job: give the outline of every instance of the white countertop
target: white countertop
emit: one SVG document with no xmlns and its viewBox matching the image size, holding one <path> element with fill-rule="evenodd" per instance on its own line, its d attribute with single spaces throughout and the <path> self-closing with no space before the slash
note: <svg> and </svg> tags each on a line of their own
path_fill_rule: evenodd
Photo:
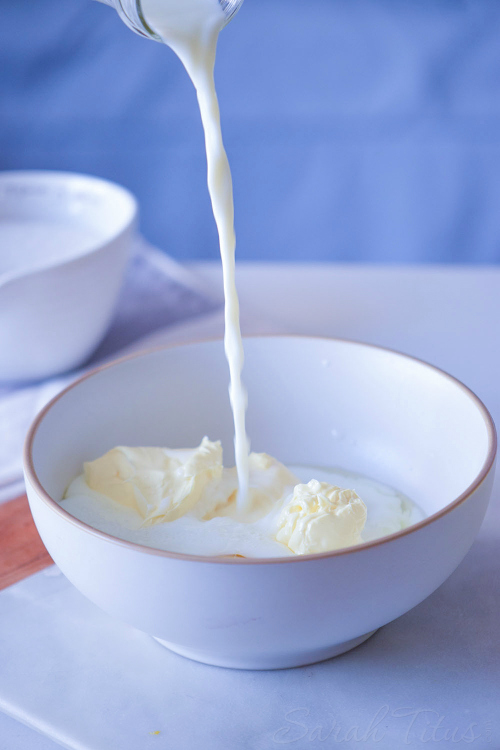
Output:
<svg viewBox="0 0 500 750">
<path fill-rule="evenodd" d="M 362 647 L 333 661 L 296 670 L 270 673 L 233 672 L 194 664 L 174 655 L 167 661 L 173 679 L 162 682 L 164 714 L 154 716 L 154 729 L 165 728 L 159 735 L 145 736 L 143 744 L 129 747 L 221 750 L 273 748 L 285 743 L 296 749 L 341 745 L 346 748 L 370 747 L 394 750 L 400 747 L 465 746 L 497 749 L 500 745 L 500 663 L 498 641 L 500 614 L 500 543 L 499 482 L 480 535 L 462 564 L 442 587 L 414 610 L 387 626 Z M 240 264 L 237 274 L 245 332 L 252 333 L 254 320 L 267 320 L 271 331 L 352 338 L 399 349 L 446 369 L 477 392 L 500 424 L 500 350 L 500 267 L 408 267 L 312 265 Z M 0 750 L 47 750 L 57 745 L 10 718 L 0 714 Z M 191 267 L 210 284 L 220 289 L 221 273 L 219 264 L 196 264 Z M 92 750 L 98 746 L 65 744 L 79 750 Z M 121 720 L 117 713 L 108 715 L 110 725 Z M 379 734 L 370 731 L 370 723 L 377 723 Z M 37 664 L 27 677 L 36 680 Z M 454 735 L 454 742 L 445 739 L 445 730 Z"/>
</svg>

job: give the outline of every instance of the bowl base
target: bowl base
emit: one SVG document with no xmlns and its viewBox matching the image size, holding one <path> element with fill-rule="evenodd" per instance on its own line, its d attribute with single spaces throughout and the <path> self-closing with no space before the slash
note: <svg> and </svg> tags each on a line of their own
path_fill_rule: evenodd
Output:
<svg viewBox="0 0 500 750">
<path fill-rule="evenodd" d="M 232 657 L 222 658 L 192 649 L 180 647 L 159 638 L 154 638 L 158 643 L 177 654 L 195 661 L 209 665 L 227 668 L 249 670 L 264 670 L 285 669 L 303 666 L 326 660 L 338 656 L 359 646 L 375 633 L 377 629 L 353 639 L 321 649 L 310 651 L 273 656 L 260 656 L 245 658 Z"/>
</svg>

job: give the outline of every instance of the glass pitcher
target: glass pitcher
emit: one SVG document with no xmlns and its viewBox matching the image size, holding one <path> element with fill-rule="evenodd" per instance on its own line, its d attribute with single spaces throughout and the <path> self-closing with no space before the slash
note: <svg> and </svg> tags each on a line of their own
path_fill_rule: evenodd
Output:
<svg viewBox="0 0 500 750">
<path fill-rule="evenodd" d="M 142 12 L 141 5 L 141 0 L 97 0 L 115 9 L 126 25 L 139 35 L 161 42 L 160 38 L 149 26 Z M 225 16 L 225 26 L 232 19 L 241 6 L 243 0 L 219 0 L 220 5 Z M 183 0 L 178 1 L 183 3 Z"/>
</svg>

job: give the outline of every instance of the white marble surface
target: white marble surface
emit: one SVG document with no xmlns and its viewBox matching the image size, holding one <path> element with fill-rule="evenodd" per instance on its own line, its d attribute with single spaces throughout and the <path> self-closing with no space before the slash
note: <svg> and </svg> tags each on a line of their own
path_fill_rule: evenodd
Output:
<svg viewBox="0 0 500 750">
<path fill-rule="evenodd" d="M 279 672 L 234 672 L 195 664 L 165 651 L 144 636 L 110 619 L 82 598 L 62 577 L 40 574 L 0 594 L 0 704 L 6 711 L 76 750 L 167 748 L 218 750 L 274 748 L 284 744 L 296 749 L 341 746 L 348 748 L 453 747 L 500 748 L 500 653 L 497 630 L 500 619 L 500 522 L 498 481 L 487 518 L 473 548 L 451 578 L 420 606 L 384 628 L 357 650 L 321 665 Z M 500 268 L 411 268 L 317 265 L 241 265 L 238 274 L 246 333 L 252 333 L 252 321 L 270 320 L 278 331 L 354 338 L 393 347 L 425 359 L 450 371 L 476 391 L 500 422 L 499 364 L 500 308 Z M 58 745 L 5 715 L 0 715 L 0 750 L 47 750 Z M 217 264 L 193 267 L 212 285 L 220 285 L 220 268 Z"/>
</svg>

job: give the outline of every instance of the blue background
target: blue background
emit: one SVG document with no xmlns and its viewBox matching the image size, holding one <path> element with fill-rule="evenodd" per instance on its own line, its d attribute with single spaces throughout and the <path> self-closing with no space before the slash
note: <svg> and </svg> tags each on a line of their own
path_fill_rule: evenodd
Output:
<svg viewBox="0 0 500 750">
<path fill-rule="evenodd" d="M 216 72 L 225 140 L 234 175 L 239 259 L 392 261 L 493 262 L 500 260 L 500 2 L 490 0 L 246 0 L 241 11 L 221 35 Z M 0 169 L 28 168 L 61 169 L 92 173 L 118 181 L 136 193 L 141 203 L 143 233 L 153 242 L 180 259 L 217 259 L 217 240 L 206 189 L 202 133 L 192 85 L 171 50 L 131 33 L 111 8 L 85 0 L 4 0 L 0 4 Z"/>
</svg>

